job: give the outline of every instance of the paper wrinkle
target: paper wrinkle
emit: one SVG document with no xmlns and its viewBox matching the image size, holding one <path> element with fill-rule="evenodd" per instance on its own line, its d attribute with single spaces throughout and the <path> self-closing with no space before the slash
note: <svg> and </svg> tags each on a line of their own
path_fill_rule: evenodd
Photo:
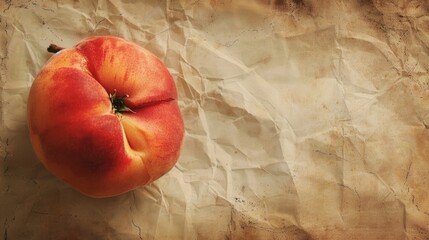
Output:
<svg viewBox="0 0 429 240">
<path fill-rule="evenodd" d="M 0 159 L 0 234 L 9 239 L 238 239 L 382 239 L 429 238 L 429 201 L 427 197 L 429 142 L 429 52 L 429 5 L 424 1 L 284 1 L 144 1 L 140 2 L 94 1 L 7 1 L 0 6 L 0 96 L 1 102 Z M 26 104 L 29 88 L 37 73 L 51 55 L 44 50 L 51 42 L 70 48 L 83 38 L 95 35 L 112 35 L 124 37 L 150 50 L 167 64 L 176 82 L 179 95 L 179 104 L 185 120 L 186 134 L 181 156 L 175 168 L 154 183 L 118 197 L 107 199 L 92 199 L 84 197 L 54 177 L 37 161 L 28 139 Z"/>
</svg>

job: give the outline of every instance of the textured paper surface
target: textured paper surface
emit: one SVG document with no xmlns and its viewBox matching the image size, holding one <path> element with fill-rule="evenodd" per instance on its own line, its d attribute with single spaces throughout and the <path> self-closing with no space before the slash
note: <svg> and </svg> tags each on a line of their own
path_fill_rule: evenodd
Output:
<svg viewBox="0 0 429 240">
<path fill-rule="evenodd" d="M 0 2 L 1 145 L 0 153 L 0 239 L 342 239 L 429 239 L 429 74 L 429 5 L 426 0 L 358 1 L 261 0 L 257 1 L 117 1 L 109 0 L 91 1 L 8 0 Z M 31 83 L 50 55 L 45 48 L 51 43 L 70 48 L 82 38 L 95 35 L 110 35 L 121 36 L 147 48 L 165 61 L 174 76 L 180 99 L 179 104 L 185 119 L 186 133 L 182 154 L 175 168 L 156 182 L 124 195 L 107 199 L 92 199 L 81 195 L 49 173 L 37 160 L 29 142 L 26 118 L 26 102 Z"/>
</svg>

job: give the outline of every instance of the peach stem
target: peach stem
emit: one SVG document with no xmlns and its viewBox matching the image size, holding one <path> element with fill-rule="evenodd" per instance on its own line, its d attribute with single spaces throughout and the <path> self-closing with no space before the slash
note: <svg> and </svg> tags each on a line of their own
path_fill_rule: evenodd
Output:
<svg viewBox="0 0 429 240">
<path fill-rule="evenodd" d="M 47 49 L 48 52 L 52 53 L 56 53 L 64 49 L 64 48 L 54 44 L 50 44 L 48 48 Z"/>
<path fill-rule="evenodd" d="M 130 112 L 134 113 L 134 111 L 125 105 L 125 99 L 129 97 L 127 94 L 121 97 L 117 96 L 116 93 L 116 89 L 114 89 L 114 92 L 108 95 L 112 104 L 112 112 L 118 115 L 121 115 L 122 112 Z"/>
</svg>

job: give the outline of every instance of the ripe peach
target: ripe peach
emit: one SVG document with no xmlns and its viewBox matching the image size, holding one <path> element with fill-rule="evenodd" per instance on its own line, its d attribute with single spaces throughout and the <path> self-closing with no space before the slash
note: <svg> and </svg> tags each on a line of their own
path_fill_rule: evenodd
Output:
<svg viewBox="0 0 429 240">
<path fill-rule="evenodd" d="M 30 139 L 37 156 L 48 170 L 80 192 L 93 197 L 105 197 L 118 195 L 154 181 L 169 171 L 175 164 L 178 159 L 184 135 L 184 124 L 177 102 L 177 93 L 173 79 L 166 67 L 156 56 L 136 44 L 117 37 L 103 36 L 88 38 L 78 43 L 74 48 L 64 49 L 53 55 L 37 76 L 30 90 L 28 101 L 28 122 Z"/>
</svg>

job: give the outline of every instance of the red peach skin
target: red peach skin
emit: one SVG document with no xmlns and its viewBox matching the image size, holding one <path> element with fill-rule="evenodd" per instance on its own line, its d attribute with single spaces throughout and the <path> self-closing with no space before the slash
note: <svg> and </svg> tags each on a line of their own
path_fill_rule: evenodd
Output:
<svg viewBox="0 0 429 240">
<path fill-rule="evenodd" d="M 171 75 L 165 66 L 157 57 L 140 46 L 120 38 L 103 36 L 85 39 L 72 48 L 63 50 L 52 56 L 36 78 L 31 88 L 28 100 L 28 120 L 30 139 L 37 156 L 48 170 L 84 194 L 93 197 L 106 197 L 118 195 L 154 181 L 169 171 L 175 164 L 178 159 L 184 135 L 184 124 L 177 102 L 177 94 L 175 85 Z M 130 95 L 123 102 L 132 112 L 115 113 L 112 109 L 112 103 L 109 95 L 116 92 L 117 96 Z"/>
</svg>

